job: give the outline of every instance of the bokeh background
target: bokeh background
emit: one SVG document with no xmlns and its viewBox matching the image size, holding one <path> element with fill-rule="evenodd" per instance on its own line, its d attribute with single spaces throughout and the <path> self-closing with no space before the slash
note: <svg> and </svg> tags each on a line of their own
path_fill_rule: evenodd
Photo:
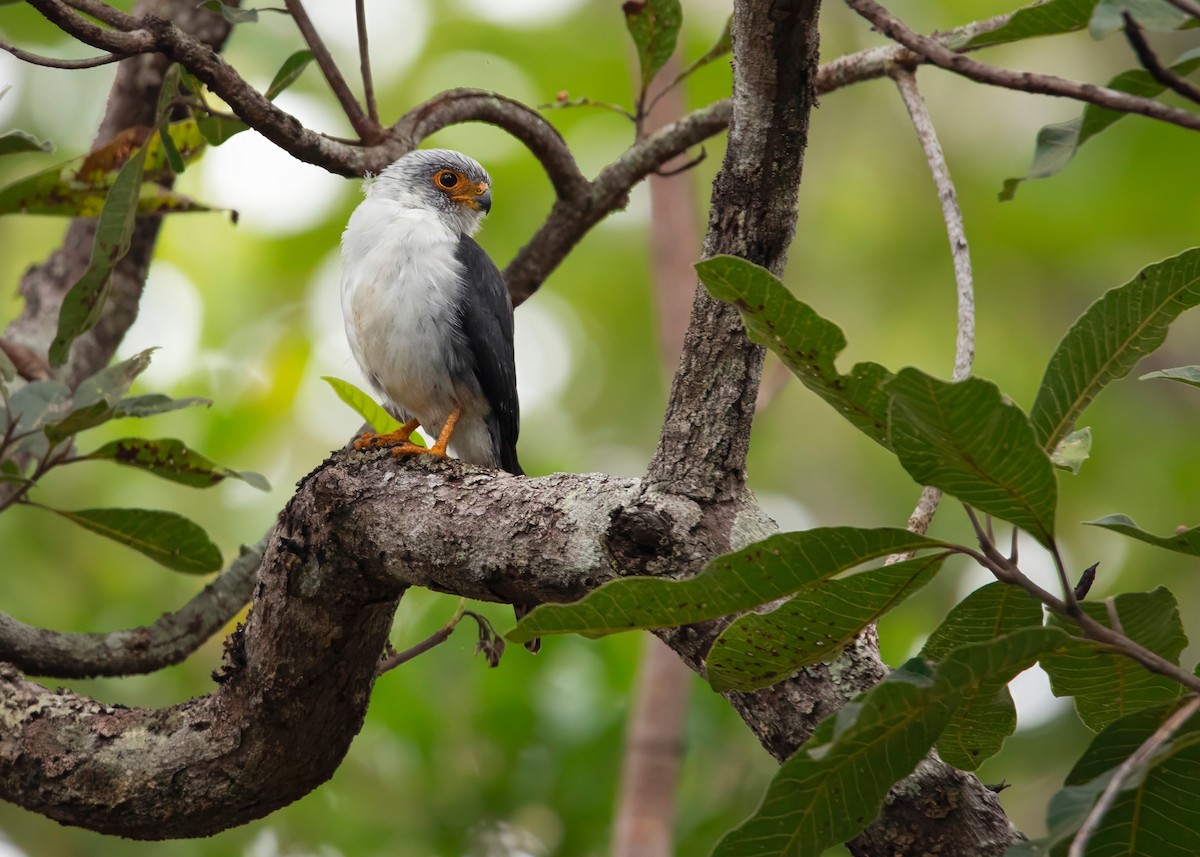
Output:
<svg viewBox="0 0 1200 857">
<path fill-rule="evenodd" d="M 357 429 L 358 421 L 319 377 L 358 378 L 344 341 L 337 298 L 339 234 L 359 197 L 359 184 L 301 165 L 250 131 L 209 153 L 180 179 L 180 190 L 241 214 L 236 226 L 222 213 L 182 215 L 167 221 L 139 320 L 120 353 L 160 346 L 135 391 L 209 397 L 213 406 L 99 428 L 80 442 L 84 450 L 118 436 L 178 437 L 229 467 L 262 471 L 274 486 L 269 495 L 229 482 L 202 493 L 100 463 L 73 464 L 38 488 L 39 500 L 65 507 L 137 506 L 177 510 L 204 524 L 228 557 L 266 532 L 297 481 Z M 134 844 L 68 828 L 0 804 L 1 853 L 33 855 L 248 855 L 601 855 L 607 852 L 624 725 L 641 645 L 633 634 L 600 641 L 551 638 L 536 659 L 515 648 L 494 671 L 472 655 L 473 633 L 464 627 L 450 642 L 380 680 L 363 731 L 333 781 L 268 819 L 200 841 Z M 957 183 L 975 266 L 978 310 L 977 371 L 1028 407 L 1056 341 L 1085 306 L 1145 265 L 1197 244 L 1200 136 L 1132 117 L 1089 143 L 1061 176 L 1023 185 L 1012 202 L 997 202 L 1002 180 L 1026 172 L 1037 128 L 1079 114 L 1074 103 L 980 87 L 933 69 L 919 75 Z M 847 331 L 842 367 L 867 359 L 949 375 L 953 357 L 955 286 L 937 199 L 907 117 L 891 83 L 883 79 L 827 95 L 814 115 L 787 285 Z M 516 318 L 522 413 L 521 457 L 531 475 L 563 470 L 640 474 L 653 451 L 670 378 L 660 356 L 648 258 L 649 196 L 639 187 L 627 207 L 592 232 Z M 533 105 L 551 103 L 558 92 L 629 105 L 633 67 L 619 3 L 578 0 L 373 0 L 367 4 L 381 114 L 385 122 L 449 86 L 488 87 Z M 1177 592 L 1193 640 L 1200 624 L 1196 562 L 1077 524 L 1119 510 L 1158 534 L 1200 520 L 1199 394 L 1181 385 L 1135 379 L 1141 371 L 1200 362 L 1200 325 L 1185 315 L 1162 350 L 1103 394 L 1082 419 L 1096 435 L 1092 457 L 1078 477 L 1061 476 L 1061 540 L 1074 569 L 1101 562 L 1096 596 L 1165 584 Z M 906 520 L 919 491 L 894 461 L 794 382 L 781 387 L 755 425 L 749 465 L 751 487 L 785 530 L 825 524 L 896 525 Z M 171 572 L 35 509 L 15 508 L 0 517 L 0 608 L 25 621 L 63 630 L 104 630 L 143 624 L 182 604 L 204 581 Z M 677 853 L 700 856 L 755 806 L 775 766 L 725 703 L 696 681 L 688 716 Z M 75 72 L 33 68 L 0 53 L 0 129 L 21 128 L 56 143 L 56 153 L 0 159 L 0 184 L 87 151 L 111 80 L 112 68 Z M 1020 730 L 981 772 L 985 782 L 1008 781 L 1002 800 L 1019 828 L 1041 832 L 1045 802 L 1089 738 L 1068 703 L 1054 699 L 1036 668 L 1017 679 Z M 428 141 L 474 154 L 494 175 L 496 203 L 480 241 L 502 265 L 527 240 L 553 202 L 551 189 L 537 162 L 502 131 L 474 124 L 448 129 Z M 1100 82 L 1135 64 L 1119 37 L 1097 42 L 1082 33 L 989 51 L 988 60 Z M 987 580 L 980 570 L 950 562 L 934 584 L 887 618 L 881 630 L 884 658 L 894 666 L 913 654 L 954 601 Z M 152 676 L 70 684 L 105 701 L 162 706 L 208 692 L 221 647 L 216 638 L 185 663 Z M 0 217 L 0 325 L 19 313 L 19 276 L 57 245 L 65 224 L 53 218 Z M 301 42 L 288 17 L 268 12 L 233 35 L 226 57 L 260 88 Z M 632 126 L 616 113 L 579 109 L 547 112 L 591 176 L 632 142 Z M 340 136 L 351 133 L 315 67 L 278 100 L 312 127 Z M 896 0 L 891 7 L 919 30 L 942 28 L 1009 9 L 996 1 Z M 87 56 L 20 4 L 0 6 L 0 33 L 28 49 L 59 56 Z M 402 647 L 433 632 L 454 609 L 450 597 L 414 591 L 404 598 L 392 637 Z M 310 0 L 310 12 L 352 81 L 357 64 L 350 0 Z M 727 1 L 687 2 L 681 48 L 686 63 L 709 49 L 730 11 Z M 822 16 L 824 58 L 881 43 L 852 12 L 831 1 Z M 687 103 L 699 107 L 729 93 L 729 65 L 721 60 L 687 81 Z M 690 176 L 702 209 L 724 145 L 716 139 Z M 968 539 L 962 512 L 947 503 L 933 525 L 938 536 Z M 1156 39 L 1166 60 L 1196 44 L 1195 31 Z M 1030 543 L 1023 554 L 1032 573 L 1050 580 L 1045 560 Z M 508 628 L 508 610 L 492 604 L 482 609 Z"/>
</svg>

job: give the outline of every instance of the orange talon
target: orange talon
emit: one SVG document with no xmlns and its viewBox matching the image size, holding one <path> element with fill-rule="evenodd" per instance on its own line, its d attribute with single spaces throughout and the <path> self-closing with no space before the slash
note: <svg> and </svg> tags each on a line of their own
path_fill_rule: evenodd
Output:
<svg viewBox="0 0 1200 857">
<path fill-rule="evenodd" d="M 373 434 L 369 432 L 365 432 L 353 442 L 354 449 L 358 450 L 387 447 L 398 443 L 413 446 L 409 442 L 412 433 L 421 425 L 417 419 L 411 419 L 398 429 L 385 434 Z"/>
<path fill-rule="evenodd" d="M 435 443 L 428 449 L 420 447 L 410 443 L 404 443 L 391 449 L 391 455 L 396 458 L 404 455 L 423 454 L 431 455 L 443 459 L 448 458 L 447 448 L 455 427 L 463 412 L 461 408 L 455 408 L 448 417 Z"/>
</svg>

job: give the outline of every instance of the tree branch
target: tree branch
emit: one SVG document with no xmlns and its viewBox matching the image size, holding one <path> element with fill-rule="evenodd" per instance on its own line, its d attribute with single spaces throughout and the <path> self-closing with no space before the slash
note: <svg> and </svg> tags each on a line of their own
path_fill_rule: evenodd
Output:
<svg viewBox="0 0 1200 857">
<path fill-rule="evenodd" d="M 267 537 L 254 546 L 243 549 L 239 557 L 220 575 L 176 612 L 164 614 L 149 626 L 105 633 L 69 633 L 51 631 L 24 624 L 0 612 L 0 658 L 29 674 L 60 678 L 75 678 L 145 674 L 182 661 L 229 622 L 249 601 Z"/>
<path fill-rule="evenodd" d="M 977 82 L 1014 90 L 1069 98 L 1122 112 L 1142 115 L 1194 130 L 1200 130 L 1200 115 L 1165 105 L 1160 102 L 1092 84 L 1068 80 L 1051 75 L 1005 69 L 981 63 L 945 47 L 936 40 L 916 33 L 874 0 L 846 0 L 849 6 L 869 21 L 878 30 L 931 63 Z"/>
<path fill-rule="evenodd" d="M 1200 104 L 1200 89 L 1175 72 L 1163 66 L 1143 35 L 1141 29 L 1130 13 L 1126 11 L 1123 15 L 1125 36 L 1141 64 L 1157 82 L 1195 103 Z"/>
<path fill-rule="evenodd" d="M 71 60 L 48 57 L 26 51 L 0 39 L 0 49 L 25 62 L 38 66 L 69 70 L 93 68 L 119 61 L 124 58 L 124 55 L 110 53 L 101 56 L 84 59 Z"/>
</svg>

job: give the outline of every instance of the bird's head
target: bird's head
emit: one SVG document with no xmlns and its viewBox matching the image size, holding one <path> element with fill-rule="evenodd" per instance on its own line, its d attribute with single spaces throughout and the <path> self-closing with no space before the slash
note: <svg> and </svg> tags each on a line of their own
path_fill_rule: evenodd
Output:
<svg viewBox="0 0 1200 857">
<path fill-rule="evenodd" d="M 487 214 L 491 207 L 490 177 L 478 162 L 456 151 L 444 149 L 429 149 L 410 152 L 391 164 L 370 183 L 367 192 L 369 196 L 380 196 L 408 207 L 423 209 L 434 213 L 453 231 L 471 235 L 479 228 L 483 216 Z"/>
</svg>

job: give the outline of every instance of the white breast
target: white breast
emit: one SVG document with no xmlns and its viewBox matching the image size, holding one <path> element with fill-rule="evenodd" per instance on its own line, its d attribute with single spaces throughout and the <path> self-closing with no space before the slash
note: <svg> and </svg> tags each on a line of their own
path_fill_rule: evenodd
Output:
<svg viewBox="0 0 1200 857">
<path fill-rule="evenodd" d="M 458 238 L 430 212 L 399 205 L 389 200 L 369 196 L 354 212 L 342 237 L 342 306 L 347 334 L 354 356 L 380 396 L 406 415 L 416 417 L 427 431 L 437 433 L 456 402 L 451 372 L 452 348 L 459 335 L 454 307 L 462 287 L 454 253 Z"/>
</svg>

